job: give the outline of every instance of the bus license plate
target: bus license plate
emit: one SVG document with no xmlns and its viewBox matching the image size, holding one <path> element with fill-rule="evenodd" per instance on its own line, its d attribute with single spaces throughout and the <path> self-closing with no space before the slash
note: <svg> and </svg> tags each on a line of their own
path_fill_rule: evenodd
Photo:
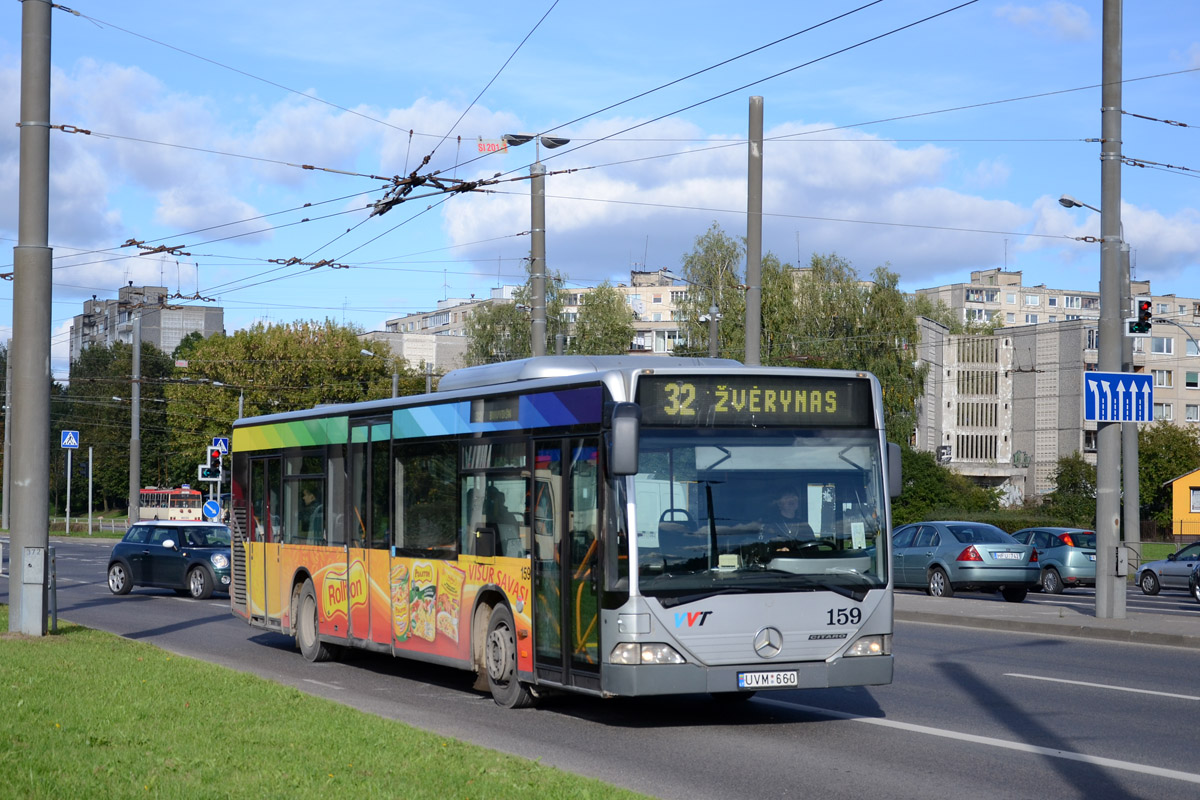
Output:
<svg viewBox="0 0 1200 800">
<path fill-rule="evenodd" d="M 775 671 L 771 672 L 738 672 L 738 688 L 743 689 L 794 687 L 798 686 L 798 673 L 794 671 Z"/>
</svg>

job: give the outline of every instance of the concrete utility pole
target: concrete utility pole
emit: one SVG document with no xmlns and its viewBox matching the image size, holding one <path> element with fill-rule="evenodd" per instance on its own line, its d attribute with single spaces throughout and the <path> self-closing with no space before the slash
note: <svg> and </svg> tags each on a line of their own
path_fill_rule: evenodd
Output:
<svg viewBox="0 0 1200 800">
<path fill-rule="evenodd" d="M 761 324 L 761 265 L 762 243 L 762 181 L 763 159 L 763 97 L 751 96 L 749 110 L 748 187 L 747 222 L 747 263 L 746 280 L 747 284 L 745 332 L 745 364 L 749 366 L 760 366 Z"/>
<path fill-rule="evenodd" d="M 129 522 L 135 521 L 139 518 L 141 471 L 140 408 L 141 355 L 141 310 L 137 309 L 130 314 L 137 313 L 132 318 L 132 344 L 131 430 L 130 443 L 129 490 Z"/>
<path fill-rule="evenodd" d="M 4 402 L 5 424 L 3 447 L 3 486 L 2 509 L 0 509 L 0 527 L 7 531 L 10 527 L 11 472 L 9 468 L 11 451 L 12 371 L 12 340 L 8 340 L 6 355 L 5 396 Z"/>
<path fill-rule="evenodd" d="M 1102 238 L 1100 291 L 1101 303 L 1099 369 L 1105 372 L 1120 372 L 1122 359 L 1122 311 L 1120 307 L 1121 229 L 1120 207 L 1121 195 L 1122 0 L 1103 0 L 1102 85 L 1101 226 Z M 1096 591 L 1096 617 L 1124 619 L 1126 615 L 1125 576 L 1118 574 L 1120 539 L 1120 460 L 1121 430 L 1119 422 L 1099 422 L 1097 434 Z"/>
<path fill-rule="evenodd" d="M 547 325 L 546 320 L 546 300 L 545 287 L 546 273 L 545 248 L 545 167 L 538 159 L 530 166 L 531 184 L 531 285 L 532 293 L 531 324 L 531 354 L 536 357 L 545 355 Z"/>
<path fill-rule="evenodd" d="M 48 215 L 50 104 L 51 8 L 50 2 L 26 2 L 22 4 L 22 43 L 19 151 L 19 208 L 18 243 L 14 250 L 13 303 L 13 381 L 16 388 L 9 420 L 13 426 L 13 489 L 9 598 L 10 606 L 9 631 L 40 636 L 47 634 L 47 570 L 50 445 L 50 352 L 52 284 L 52 251 L 48 246 Z"/>
</svg>

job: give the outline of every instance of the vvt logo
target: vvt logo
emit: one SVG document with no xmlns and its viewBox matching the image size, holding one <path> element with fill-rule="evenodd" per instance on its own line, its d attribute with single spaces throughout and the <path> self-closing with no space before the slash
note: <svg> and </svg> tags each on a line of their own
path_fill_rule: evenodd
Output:
<svg viewBox="0 0 1200 800">
<path fill-rule="evenodd" d="M 706 620 L 712 612 L 708 611 L 684 612 L 675 613 L 675 628 L 688 627 L 694 627 L 703 626 Z"/>
</svg>

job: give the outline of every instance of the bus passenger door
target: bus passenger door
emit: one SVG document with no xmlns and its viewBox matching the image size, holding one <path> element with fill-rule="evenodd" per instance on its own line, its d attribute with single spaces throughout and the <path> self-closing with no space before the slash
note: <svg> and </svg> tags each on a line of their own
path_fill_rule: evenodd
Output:
<svg viewBox="0 0 1200 800">
<path fill-rule="evenodd" d="M 563 684 L 599 688 L 599 606 L 597 589 L 600 569 L 597 446 L 595 438 L 542 442 L 536 446 L 533 513 L 534 519 L 534 632 L 536 643 L 536 667 L 539 678 Z"/>
<path fill-rule="evenodd" d="M 384 419 L 353 421 L 348 465 L 349 495 L 347 546 L 348 635 L 354 639 L 375 641 L 386 644 L 391 641 L 391 617 L 389 600 L 385 595 L 372 592 L 370 586 L 390 586 L 389 572 L 391 531 L 390 518 L 390 423 Z"/>
<path fill-rule="evenodd" d="M 248 554 L 247 569 L 251 591 L 248 597 L 248 610 L 251 616 L 261 615 L 265 620 L 279 624 L 281 620 L 279 543 L 281 534 L 282 461 L 277 457 L 251 459 L 251 465 L 249 537 L 251 541 Z"/>
</svg>

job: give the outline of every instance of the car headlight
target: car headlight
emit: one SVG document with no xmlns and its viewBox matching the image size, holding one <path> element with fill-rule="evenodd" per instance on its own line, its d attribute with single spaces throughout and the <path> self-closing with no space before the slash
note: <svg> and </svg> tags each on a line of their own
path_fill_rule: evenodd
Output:
<svg viewBox="0 0 1200 800">
<path fill-rule="evenodd" d="M 211 563 L 218 569 L 226 569 L 229 565 L 229 557 L 222 553 L 215 553 L 210 556 Z"/>
<path fill-rule="evenodd" d="M 610 655 L 611 663 L 628 665 L 645 664 L 680 664 L 685 663 L 685 659 L 672 647 L 664 643 L 620 643 L 615 646 Z"/>
<path fill-rule="evenodd" d="M 845 656 L 860 656 L 891 655 L 891 635 L 886 634 L 864 635 L 856 640 L 846 652 Z"/>
</svg>

